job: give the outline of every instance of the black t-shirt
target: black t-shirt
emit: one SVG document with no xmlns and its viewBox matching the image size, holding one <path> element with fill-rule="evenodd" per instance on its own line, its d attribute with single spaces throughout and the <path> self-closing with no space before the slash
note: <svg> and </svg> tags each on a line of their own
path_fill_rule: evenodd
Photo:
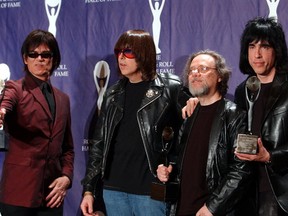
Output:
<svg viewBox="0 0 288 216">
<path fill-rule="evenodd" d="M 255 101 L 253 109 L 252 131 L 253 134 L 260 136 L 261 132 L 261 127 L 263 124 L 265 107 L 266 107 L 267 100 L 269 97 L 270 90 L 272 86 L 272 83 L 268 83 L 266 84 L 261 84 L 261 88 L 258 99 Z M 271 189 L 267 175 L 265 169 L 265 164 L 263 163 L 259 163 L 258 169 L 259 175 L 258 174 L 259 180 L 259 190 L 260 192 L 265 191 L 270 191 Z"/>
<path fill-rule="evenodd" d="M 203 206 L 207 199 L 209 195 L 206 182 L 206 171 L 208 152 L 209 141 L 211 129 L 213 121 L 217 108 L 219 101 L 207 106 L 201 106 L 198 113 L 193 126 L 191 130 L 187 144 L 186 151 L 184 157 L 182 174 L 181 181 L 181 192 L 179 205 L 179 209 L 178 211 L 179 215 L 185 215 L 196 214 L 199 209 Z"/>
<path fill-rule="evenodd" d="M 151 183 L 154 178 L 149 169 L 148 161 L 146 155 L 143 142 L 141 137 L 136 115 L 138 109 L 140 108 L 143 97 L 148 88 L 149 83 L 144 81 L 139 83 L 132 83 L 128 82 L 125 89 L 125 96 L 124 115 L 114 136 L 113 142 L 111 144 L 110 151 L 108 157 L 106 173 L 104 180 L 104 188 L 136 194 L 150 194 L 150 187 Z"/>
</svg>

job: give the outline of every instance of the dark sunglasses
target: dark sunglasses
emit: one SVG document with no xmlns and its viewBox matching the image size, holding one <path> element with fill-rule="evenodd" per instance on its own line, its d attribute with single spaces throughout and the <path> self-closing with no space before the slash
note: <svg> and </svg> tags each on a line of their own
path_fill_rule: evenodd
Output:
<svg viewBox="0 0 288 216">
<path fill-rule="evenodd" d="M 46 59 L 51 58 L 53 57 L 53 53 L 51 52 L 44 52 L 40 53 L 34 52 L 29 52 L 27 55 L 28 57 L 33 58 L 39 58 L 37 57 L 41 56 L 41 58 L 45 58 Z"/>
<path fill-rule="evenodd" d="M 118 59 L 118 57 L 119 57 L 121 53 L 127 58 L 132 59 L 136 57 L 136 56 L 132 50 L 128 48 L 124 48 L 126 49 L 115 49 L 114 52 Z"/>
</svg>

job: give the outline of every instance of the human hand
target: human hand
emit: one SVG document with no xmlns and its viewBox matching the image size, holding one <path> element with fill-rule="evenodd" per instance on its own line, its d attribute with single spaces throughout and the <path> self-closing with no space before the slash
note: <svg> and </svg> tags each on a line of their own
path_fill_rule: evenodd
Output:
<svg viewBox="0 0 288 216">
<path fill-rule="evenodd" d="M 94 198 L 92 194 L 88 193 L 89 194 L 84 194 L 83 200 L 82 201 L 80 207 L 84 216 L 104 216 L 104 213 L 100 211 L 93 212 L 93 208 Z"/>
<path fill-rule="evenodd" d="M 47 207 L 53 208 L 55 207 L 59 207 L 62 203 L 64 199 L 68 188 L 70 184 L 70 180 L 67 176 L 63 176 L 54 180 L 49 186 L 49 188 L 53 188 L 46 198 L 46 201 L 50 201 L 47 203 Z"/>
<path fill-rule="evenodd" d="M 4 123 L 5 113 L 6 115 L 6 109 L 5 108 L 1 108 L 0 111 L 0 127 L 1 129 Z"/>
<path fill-rule="evenodd" d="M 213 215 L 208 209 L 206 205 L 204 204 L 201 208 L 196 214 L 196 216 L 213 216 Z"/>
<path fill-rule="evenodd" d="M 270 155 L 269 153 L 263 145 L 261 138 L 258 138 L 257 142 L 258 148 L 258 153 L 254 155 L 250 154 L 239 153 L 235 151 L 235 154 L 239 159 L 249 161 L 267 162 L 270 161 Z"/>
<path fill-rule="evenodd" d="M 198 98 L 194 97 L 196 98 L 191 98 L 186 102 L 186 106 L 182 108 L 182 118 L 185 119 L 188 117 L 190 117 L 193 113 L 199 101 Z"/>
<path fill-rule="evenodd" d="M 156 169 L 158 179 L 162 182 L 167 182 L 169 180 L 169 176 L 172 171 L 173 168 L 172 165 L 170 165 L 167 167 L 162 164 L 160 164 L 157 169 L 157 171 Z"/>
</svg>

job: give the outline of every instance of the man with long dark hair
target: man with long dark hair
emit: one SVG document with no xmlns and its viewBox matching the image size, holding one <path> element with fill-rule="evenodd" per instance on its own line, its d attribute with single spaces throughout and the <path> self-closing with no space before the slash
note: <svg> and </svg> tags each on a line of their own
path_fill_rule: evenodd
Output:
<svg viewBox="0 0 288 216">
<path fill-rule="evenodd" d="M 182 105 L 177 102 L 182 91 L 182 84 L 177 76 L 170 74 L 156 74 L 156 53 L 153 39 L 148 32 L 141 30 L 131 30 L 122 34 L 116 43 L 114 51 L 116 57 L 121 78 L 117 83 L 108 89 L 104 96 L 101 111 L 94 134 L 94 142 L 89 153 L 89 158 L 85 177 L 83 181 L 84 190 L 81 208 L 84 215 L 92 215 L 94 210 L 92 206 L 94 201 L 93 196 L 102 189 L 96 187 L 102 179 L 104 183 L 103 196 L 108 216 L 120 215 L 131 216 L 135 215 L 166 216 L 169 211 L 167 203 L 149 198 L 151 182 L 156 180 L 156 171 L 163 147 L 162 136 L 163 128 L 172 127 L 176 136 L 182 122 L 181 113 Z"/>
<path fill-rule="evenodd" d="M 288 209 L 288 134 L 287 130 L 288 126 L 288 64 L 287 47 L 283 30 L 281 25 L 272 18 L 255 18 L 248 22 L 241 38 L 241 44 L 240 61 L 239 66 L 242 73 L 251 76 L 256 76 L 260 80 L 261 86 L 259 96 L 254 105 L 253 112 L 252 133 L 259 136 L 258 141 L 258 153 L 254 155 L 234 152 L 242 160 L 254 161 L 256 168 L 257 184 L 252 190 L 257 189 L 256 196 L 257 206 L 255 215 L 276 216 L 287 215 Z M 244 109 L 248 111 L 248 105 L 245 94 L 245 86 L 246 80 L 237 87 L 235 94 L 235 102 Z"/>
</svg>

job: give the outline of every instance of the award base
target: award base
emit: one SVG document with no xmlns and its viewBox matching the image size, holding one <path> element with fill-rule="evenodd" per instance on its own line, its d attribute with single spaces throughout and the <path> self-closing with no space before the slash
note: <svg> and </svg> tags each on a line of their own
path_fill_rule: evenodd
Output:
<svg viewBox="0 0 288 216">
<path fill-rule="evenodd" d="M 165 184 L 156 182 L 152 182 L 151 187 L 151 198 L 156 200 L 168 202 L 174 202 L 177 200 L 178 196 L 179 187 L 179 183 L 175 182 L 169 182 Z"/>
<path fill-rule="evenodd" d="M 253 154 L 257 154 L 257 144 L 258 136 L 249 134 L 238 134 L 237 141 L 237 145 L 236 150 L 238 153 Z"/>
<path fill-rule="evenodd" d="M 8 136 L 4 130 L 2 129 L 0 129 L 0 151 L 8 151 Z"/>
</svg>

